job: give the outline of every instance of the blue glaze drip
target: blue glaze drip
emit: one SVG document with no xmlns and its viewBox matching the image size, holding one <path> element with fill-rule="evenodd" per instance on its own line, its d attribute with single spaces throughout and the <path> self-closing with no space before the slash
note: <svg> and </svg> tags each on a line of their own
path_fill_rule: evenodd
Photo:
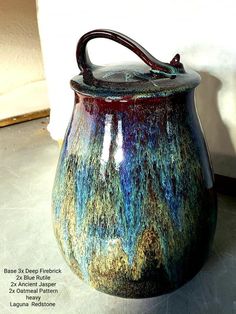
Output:
<svg viewBox="0 0 236 314">
<path fill-rule="evenodd" d="M 92 170 L 87 168 L 88 167 L 84 161 L 83 163 L 79 164 L 78 165 L 78 169 L 76 172 L 75 193 L 76 191 L 76 206 L 77 230 L 80 234 L 84 218 L 86 213 L 87 203 L 89 199 L 91 192 L 91 187 L 87 179 L 90 178 Z"/>
<path fill-rule="evenodd" d="M 124 260 L 119 263 L 128 263 L 129 272 L 142 263 L 140 274 L 147 265 L 141 260 L 146 253 L 146 237 L 156 245 L 156 251 L 151 253 L 156 255 L 155 263 L 161 263 L 167 277 L 174 282 L 178 281 L 177 261 L 185 248 L 181 247 L 183 239 L 186 234 L 191 238 L 186 228 L 197 219 L 200 206 L 196 203 L 201 192 L 201 173 L 199 163 L 199 158 L 194 149 L 190 148 L 193 142 L 188 122 L 184 115 L 186 112 L 175 110 L 167 105 L 159 109 L 157 105 L 150 108 L 143 106 L 138 109 L 131 109 L 117 113 L 115 110 L 101 111 L 86 111 L 86 103 L 77 106 L 73 117 L 76 117 L 68 130 L 67 139 L 62 150 L 54 192 L 54 209 L 56 222 L 59 230 L 62 234 L 64 254 L 70 259 L 70 252 L 78 265 L 80 276 L 88 283 L 91 279 L 91 275 L 96 271 L 99 258 L 114 258 L 114 263 L 119 264 L 117 255 L 110 257 L 109 252 L 115 248 Z M 172 246 L 176 236 L 180 251 L 176 250 L 174 254 Z M 72 225 L 67 223 L 71 216 L 75 218 Z M 118 151 L 122 153 L 117 160 L 116 155 Z M 122 145 L 118 143 L 118 138 L 122 138 Z M 80 245 L 76 247 L 76 237 Z M 66 203 L 69 194 L 70 202 Z"/>
</svg>

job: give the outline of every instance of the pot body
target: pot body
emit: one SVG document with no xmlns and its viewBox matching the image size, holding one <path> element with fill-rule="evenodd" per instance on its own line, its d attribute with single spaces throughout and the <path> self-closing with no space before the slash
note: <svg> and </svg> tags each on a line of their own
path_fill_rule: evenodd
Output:
<svg viewBox="0 0 236 314">
<path fill-rule="evenodd" d="M 53 213 L 55 234 L 67 262 L 75 273 L 83 280 L 95 288 L 106 293 L 124 297 L 151 297 L 172 291 L 191 279 L 201 268 L 209 252 L 214 234 L 216 222 L 216 198 L 214 190 L 213 176 L 206 146 L 194 104 L 193 90 L 164 97 L 108 99 L 81 95 L 76 91 L 74 111 L 63 143 L 53 190 Z"/>
</svg>

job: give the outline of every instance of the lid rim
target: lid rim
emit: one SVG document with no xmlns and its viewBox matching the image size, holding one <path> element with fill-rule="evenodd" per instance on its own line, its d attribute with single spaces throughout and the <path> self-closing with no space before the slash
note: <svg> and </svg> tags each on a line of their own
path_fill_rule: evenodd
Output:
<svg viewBox="0 0 236 314">
<path fill-rule="evenodd" d="M 201 80 L 200 75 L 196 72 L 190 69 L 183 74 L 178 74 L 174 79 L 170 78 L 164 78 L 153 80 L 142 81 L 128 82 L 112 82 L 112 84 L 108 84 L 105 86 L 100 87 L 86 84 L 83 79 L 83 76 L 80 74 L 72 78 L 70 82 L 71 87 L 74 91 L 87 96 L 98 97 L 104 97 L 102 98 L 110 97 L 121 98 L 125 96 L 129 97 L 138 98 L 164 97 L 182 92 L 186 92 L 193 89 L 198 86 Z"/>
</svg>

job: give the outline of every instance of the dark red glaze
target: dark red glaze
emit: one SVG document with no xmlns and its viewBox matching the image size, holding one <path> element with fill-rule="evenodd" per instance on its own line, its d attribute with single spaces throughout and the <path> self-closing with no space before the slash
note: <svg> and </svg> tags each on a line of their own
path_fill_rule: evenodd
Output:
<svg viewBox="0 0 236 314">
<path fill-rule="evenodd" d="M 75 93 L 75 104 L 71 120 L 64 140 L 53 192 L 54 221 L 57 238 L 68 263 L 80 278 L 100 291 L 117 296 L 137 298 L 154 296 L 169 292 L 181 286 L 193 277 L 200 269 L 204 263 L 211 247 L 216 225 L 217 209 L 213 175 L 207 149 L 194 104 L 194 88 L 200 83 L 200 77 L 194 72 L 185 72 L 178 53 L 169 63 L 163 63 L 157 60 L 138 44 L 129 38 L 119 33 L 107 30 L 95 30 L 84 35 L 80 40 L 77 47 L 77 60 L 81 73 L 72 79 L 71 86 Z M 146 64 L 125 64 L 102 67 L 95 66 L 90 61 L 86 47 L 89 40 L 100 37 L 111 39 L 127 47 L 141 58 Z"/>
<path fill-rule="evenodd" d="M 83 35 L 80 39 L 77 46 L 76 54 L 77 62 L 86 83 L 92 85 L 98 85 L 97 80 L 93 76 L 92 70 L 96 67 L 91 62 L 88 53 L 87 48 L 87 44 L 91 39 L 100 38 L 106 38 L 114 41 L 126 47 L 132 51 L 137 55 L 153 70 L 160 72 L 168 73 L 173 75 L 174 77 L 176 73 L 183 73 L 185 72 L 182 64 L 179 62 L 180 58 L 179 53 L 174 57 L 170 64 L 161 62 L 154 57 L 144 48 L 139 44 L 130 38 L 118 32 L 110 30 L 101 29 L 97 29 L 89 32 Z"/>
</svg>

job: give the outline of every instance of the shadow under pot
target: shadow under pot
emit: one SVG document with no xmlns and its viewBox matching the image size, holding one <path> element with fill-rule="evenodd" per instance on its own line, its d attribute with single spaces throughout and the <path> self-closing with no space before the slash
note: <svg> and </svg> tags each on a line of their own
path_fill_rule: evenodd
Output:
<svg viewBox="0 0 236 314">
<path fill-rule="evenodd" d="M 75 93 L 75 101 L 73 113 L 63 143 L 57 169 L 52 198 L 54 230 L 60 247 L 66 261 L 73 271 L 84 281 L 98 290 L 113 295 L 130 298 L 151 297 L 167 293 L 181 286 L 193 277 L 203 265 L 210 250 L 215 230 L 217 209 L 212 170 L 205 142 L 194 104 L 194 89 L 200 82 L 199 74 L 185 70 L 177 54 L 170 63 L 163 63 L 157 60 L 138 44 L 129 38 L 117 32 L 106 30 L 94 30 L 84 35 L 80 40 L 77 47 L 77 60 L 81 73 L 71 80 L 71 85 Z M 107 38 L 122 44 L 138 55 L 145 62 L 141 64 L 125 64 L 113 66 L 96 66 L 90 62 L 86 48 L 88 41 L 97 37 Z"/>
</svg>

